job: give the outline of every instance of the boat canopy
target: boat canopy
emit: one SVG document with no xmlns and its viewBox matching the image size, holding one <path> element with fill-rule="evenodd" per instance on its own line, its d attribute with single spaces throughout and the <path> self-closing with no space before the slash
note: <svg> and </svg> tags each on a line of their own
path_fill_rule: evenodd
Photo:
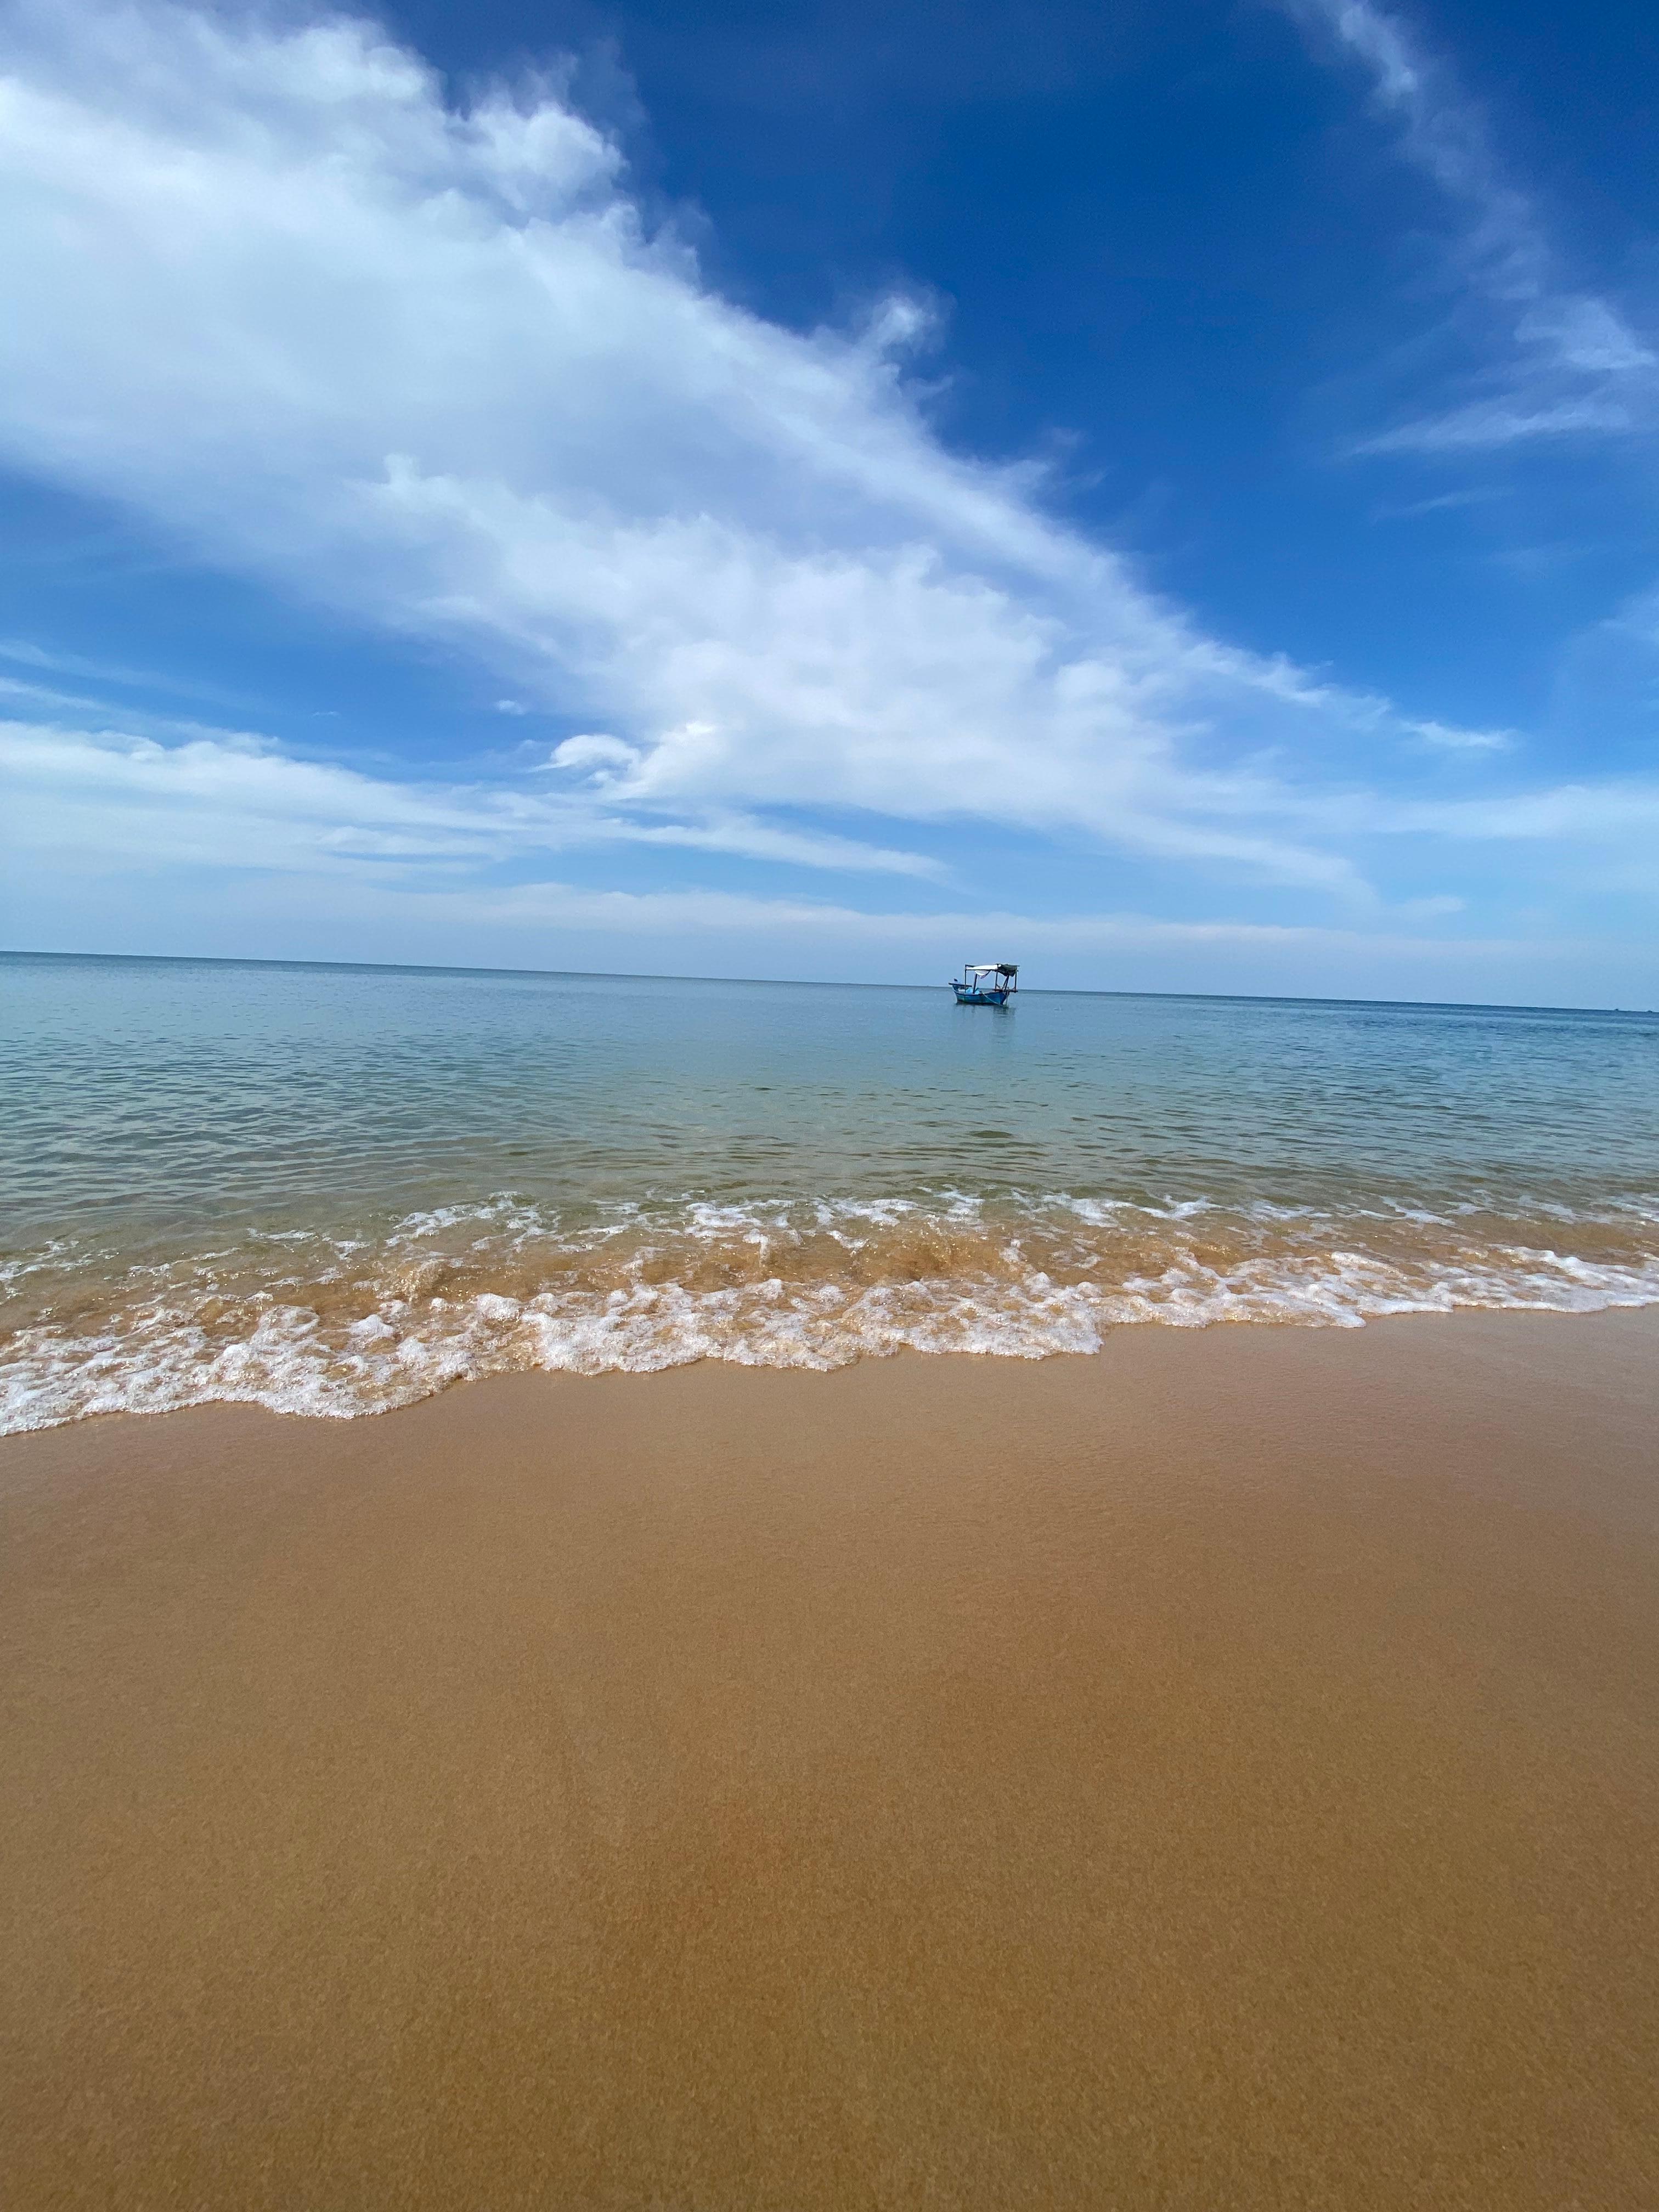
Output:
<svg viewBox="0 0 1659 2212">
<path fill-rule="evenodd" d="M 1000 975 L 1012 977 L 1018 975 L 1017 964 L 998 963 L 971 965 L 966 971 L 975 975 Z"/>
</svg>

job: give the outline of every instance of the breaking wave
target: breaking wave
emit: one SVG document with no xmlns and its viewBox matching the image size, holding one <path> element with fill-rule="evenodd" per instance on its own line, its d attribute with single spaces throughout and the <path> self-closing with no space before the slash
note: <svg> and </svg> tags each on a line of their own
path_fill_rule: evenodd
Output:
<svg viewBox="0 0 1659 2212">
<path fill-rule="evenodd" d="M 709 1358 L 751 1365 L 825 1369 L 902 1350 L 1036 1358 L 1096 1350 L 1112 1327 L 1248 1322 L 1355 1327 L 1380 1316 L 1490 1308 L 1572 1312 L 1659 1303 L 1659 1196 L 1613 1198 L 1593 1211 L 1468 1200 L 1441 1208 L 1394 1200 L 1338 1208 L 1222 1205 L 1200 1198 L 1152 1203 L 1053 1194 L 991 1202 L 945 1189 L 923 1198 L 617 1206 L 567 1221 L 511 1197 L 413 1214 L 374 1234 L 332 1237 L 303 1230 L 246 1235 L 217 1250 L 122 1259 L 63 1237 L 0 1267 L 0 1433 L 48 1426 L 97 1413 L 244 1401 L 284 1412 L 347 1418 L 404 1406 L 460 1380 L 511 1371 L 645 1372 Z"/>
</svg>

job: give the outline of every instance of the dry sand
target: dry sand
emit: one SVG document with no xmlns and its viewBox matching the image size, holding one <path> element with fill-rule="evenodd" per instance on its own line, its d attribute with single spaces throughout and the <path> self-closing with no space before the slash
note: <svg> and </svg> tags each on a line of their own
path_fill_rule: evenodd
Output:
<svg viewBox="0 0 1659 2212">
<path fill-rule="evenodd" d="M 1632 2208 L 1659 2205 L 1659 1315 L 1415 1320 L 1350 1333 L 1121 1331 L 1098 1357 L 1041 1364 L 906 1358 L 823 1376 L 703 1368 L 651 1378 L 507 1378 L 370 1422 L 303 1422 L 236 1408 L 94 1423 L 0 1445 L 4 1725 L 3 2160 L 14 2207 L 551 2208 L 1161 2207 Z"/>
</svg>

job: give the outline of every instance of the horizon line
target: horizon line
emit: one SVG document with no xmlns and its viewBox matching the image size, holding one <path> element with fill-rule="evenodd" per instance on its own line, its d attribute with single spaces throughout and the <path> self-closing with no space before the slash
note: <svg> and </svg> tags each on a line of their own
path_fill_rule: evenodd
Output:
<svg viewBox="0 0 1659 2212">
<path fill-rule="evenodd" d="M 70 951 L 36 948 L 0 947 L 0 958 L 313 969 L 323 971 L 425 975 L 486 975 L 743 985 L 774 988 L 855 988 L 929 991 L 950 986 L 918 982 L 884 982 L 865 978 L 821 979 L 678 974 L 665 971 L 593 970 L 471 964 L 218 955 Z M 1201 1000 L 1245 1004 L 1391 1007 L 1405 1009 L 1528 1013 L 1589 1013 L 1651 1018 L 1659 1008 L 1560 1005 L 1513 1001 L 1428 1000 L 1312 994 L 1134 990 L 1104 988 L 1021 986 L 1034 995 Z"/>
</svg>

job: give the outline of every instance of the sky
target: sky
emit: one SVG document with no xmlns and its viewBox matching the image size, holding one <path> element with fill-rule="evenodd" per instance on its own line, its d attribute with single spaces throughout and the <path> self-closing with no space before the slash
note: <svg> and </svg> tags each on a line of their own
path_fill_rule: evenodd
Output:
<svg viewBox="0 0 1659 2212">
<path fill-rule="evenodd" d="M 0 942 L 13 948 L 936 982 L 966 960 L 1015 959 L 1033 985 L 1629 1006 L 1659 1005 L 1659 33 L 1650 9 L 1314 0 L 637 4 L 413 0 L 380 13 L 0 0 Z"/>
</svg>

